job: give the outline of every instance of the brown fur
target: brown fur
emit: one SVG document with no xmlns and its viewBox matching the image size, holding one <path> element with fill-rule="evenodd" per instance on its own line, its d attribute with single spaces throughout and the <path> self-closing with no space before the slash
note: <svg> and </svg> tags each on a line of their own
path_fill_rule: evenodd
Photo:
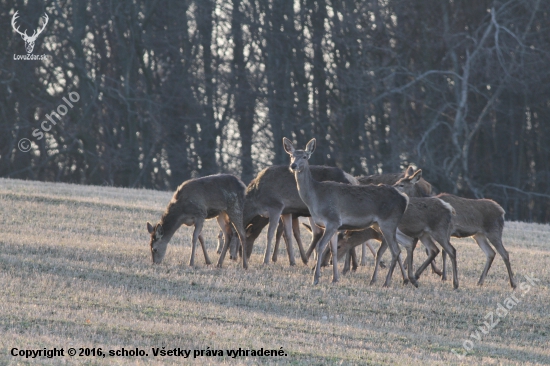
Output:
<svg viewBox="0 0 550 366">
<path fill-rule="evenodd" d="M 427 236 L 431 236 L 451 254 L 451 258 L 455 258 L 453 261 L 454 275 L 453 287 L 458 289 L 458 277 L 456 269 L 456 252 L 454 248 L 450 243 L 450 236 L 452 228 L 452 217 L 454 211 L 451 206 L 434 197 L 422 198 L 410 197 L 408 206 L 398 225 L 398 229 L 404 234 L 416 240 L 420 238 L 424 239 Z M 338 252 L 338 257 L 342 257 L 345 252 L 358 245 L 370 239 L 376 239 L 382 241 L 382 244 L 377 255 L 376 264 L 371 284 L 376 281 L 377 273 L 380 259 L 387 247 L 387 244 L 379 233 L 371 229 L 357 232 L 347 232 L 339 243 Z M 432 262 L 433 258 L 439 253 L 439 249 L 433 245 L 431 241 L 426 242 L 430 254 L 428 258 L 421 266 L 413 276 L 412 272 L 412 259 L 414 244 L 403 243 L 407 249 L 408 256 L 407 258 L 409 274 L 409 278 L 414 276 L 417 280 L 428 264 Z"/>
<path fill-rule="evenodd" d="M 192 251 L 190 265 L 194 265 L 195 246 L 201 232 L 205 220 L 217 217 L 218 222 L 226 237 L 226 244 L 220 257 L 222 262 L 229 243 L 230 222 L 234 226 L 240 238 L 244 238 L 245 233 L 242 223 L 242 216 L 244 204 L 244 198 L 246 186 L 237 177 L 227 174 L 220 174 L 189 180 L 180 185 L 174 194 L 159 222 L 154 227 L 149 223 L 147 223 L 148 230 L 151 235 L 150 247 L 154 263 L 160 263 L 164 257 L 168 243 L 175 232 L 182 224 L 195 226 L 193 237 Z M 247 260 L 243 257 L 243 267 L 247 268 Z M 217 266 L 222 266 L 219 260 Z"/>
<path fill-rule="evenodd" d="M 280 216 L 291 214 L 295 217 L 302 216 L 310 216 L 309 210 L 300 197 L 297 190 L 294 176 L 286 166 L 272 166 L 262 170 L 248 186 L 246 192 L 243 220 L 248 235 L 247 240 L 247 256 L 251 254 L 255 240 L 259 235 L 264 227 L 269 223 L 268 234 L 268 242 L 264 258 L 264 263 L 268 263 L 271 250 L 271 245 Z M 345 183 L 349 183 L 344 172 L 340 168 L 321 166 L 312 166 L 311 170 L 316 179 L 323 181 L 335 181 Z M 307 264 L 311 250 L 306 254 L 300 241 L 297 240 L 303 262 Z M 290 263 L 294 265 L 294 258 L 291 244 L 287 243 Z M 291 235 L 286 235 L 288 240 Z"/>
<path fill-rule="evenodd" d="M 449 194 L 441 194 L 436 197 L 452 205 L 457 214 L 453 218 L 453 230 L 451 235 L 454 237 L 463 238 L 473 236 L 474 239 L 486 255 L 486 264 L 477 285 L 482 285 L 494 259 L 495 253 L 489 244 L 492 244 L 499 253 L 503 259 L 507 268 L 510 284 L 512 288 L 517 287 L 514 278 L 509 259 L 509 255 L 502 243 L 502 235 L 504 224 L 504 218 L 505 210 L 497 203 L 488 199 L 468 199 Z M 418 190 L 414 187 L 423 171 L 419 170 L 412 176 L 401 179 L 396 185 L 400 185 L 404 192 L 412 196 L 418 194 Z M 443 251 L 443 278 L 445 278 L 445 267 L 446 255 Z"/>
<path fill-rule="evenodd" d="M 399 173 L 390 173 L 378 174 L 367 176 L 360 176 L 356 178 L 361 185 L 374 184 L 381 184 L 394 185 L 398 181 L 403 178 L 412 176 L 415 172 L 414 168 L 411 165 L 405 172 Z M 432 195 L 432 185 L 421 177 L 415 186 L 415 190 L 418 190 L 415 195 L 416 197 L 428 196 Z"/>
<path fill-rule="evenodd" d="M 340 229 L 359 230 L 365 229 L 376 223 L 389 243 L 393 257 L 385 286 L 389 285 L 392 273 L 398 258 L 399 250 L 395 237 L 396 228 L 407 206 L 408 198 L 400 193 L 394 187 L 384 186 L 358 186 L 332 182 L 319 182 L 314 179 L 309 167 L 308 160 L 315 148 L 315 139 L 311 140 L 307 145 L 305 150 L 296 150 L 290 141 L 284 137 L 283 142 L 285 150 L 291 157 L 290 167 L 294 172 L 297 186 L 300 197 L 307 206 L 314 222 L 317 226 L 326 228 L 318 245 L 318 256 L 313 283 L 318 283 L 323 251 L 328 243 Z M 338 275 L 336 249 L 336 244 L 334 240 L 332 245 L 333 259 L 333 282 L 338 282 Z"/>
</svg>

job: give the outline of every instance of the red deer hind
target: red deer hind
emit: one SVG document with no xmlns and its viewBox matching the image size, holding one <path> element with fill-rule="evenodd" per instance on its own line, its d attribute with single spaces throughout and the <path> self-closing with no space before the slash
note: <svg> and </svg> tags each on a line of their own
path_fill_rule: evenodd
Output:
<svg viewBox="0 0 550 366">
<path fill-rule="evenodd" d="M 189 265 L 193 267 L 196 244 L 202 230 L 205 219 L 217 218 L 218 223 L 225 236 L 225 243 L 217 264 L 220 268 L 229 246 L 231 231 L 230 224 L 232 223 L 242 243 L 245 243 L 245 233 L 242 221 L 245 191 L 246 187 L 242 181 L 232 175 L 226 174 L 220 174 L 189 180 L 180 185 L 174 194 L 159 222 L 154 226 L 147 221 L 147 230 L 151 234 L 150 245 L 153 263 L 161 263 L 165 255 L 168 243 L 178 228 L 184 224 L 188 226 L 194 225 L 192 244 L 192 251 Z M 248 266 L 246 255 L 243 255 L 243 266 L 246 270 Z M 206 250 L 202 242 L 201 244 L 208 263 Z"/>
<path fill-rule="evenodd" d="M 294 173 L 298 191 L 301 198 L 308 208 L 314 223 L 325 230 L 322 237 L 318 243 L 318 256 L 313 281 L 314 285 L 318 283 L 320 274 L 320 269 L 323 259 L 323 252 L 327 244 L 339 230 L 363 230 L 377 223 L 392 252 L 392 260 L 384 286 L 390 286 L 391 276 L 397 262 L 400 250 L 397 244 L 396 235 L 397 226 L 408 204 L 408 197 L 389 186 L 359 186 L 349 185 L 333 182 L 318 182 L 313 179 L 309 166 L 308 161 L 315 148 L 316 139 L 310 140 L 304 150 L 296 150 L 290 140 L 283 138 L 283 143 L 285 150 L 291 157 L 290 168 Z M 333 282 L 338 282 L 337 253 L 337 241 L 332 239 L 333 267 Z M 406 276 L 403 272 L 403 276 L 406 281 Z"/>
</svg>

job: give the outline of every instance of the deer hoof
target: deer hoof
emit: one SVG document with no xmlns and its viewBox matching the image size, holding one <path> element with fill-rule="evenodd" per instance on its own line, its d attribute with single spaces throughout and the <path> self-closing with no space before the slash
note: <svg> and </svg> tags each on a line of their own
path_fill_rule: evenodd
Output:
<svg viewBox="0 0 550 366">
<path fill-rule="evenodd" d="M 403 285 L 407 285 L 409 283 L 409 279 L 404 279 L 403 281 Z M 412 281 L 411 282 L 412 284 Z"/>
<path fill-rule="evenodd" d="M 379 264 L 381 268 L 386 268 L 387 267 L 385 263 L 382 261 L 381 260 Z"/>
</svg>

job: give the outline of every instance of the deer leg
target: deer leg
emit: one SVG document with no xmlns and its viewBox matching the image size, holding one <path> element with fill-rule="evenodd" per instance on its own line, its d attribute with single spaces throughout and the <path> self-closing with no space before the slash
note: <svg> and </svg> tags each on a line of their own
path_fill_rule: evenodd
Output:
<svg viewBox="0 0 550 366">
<path fill-rule="evenodd" d="M 436 264 L 436 260 L 437 256 L 436 255 L 430 264 L 431 268 L 431 272 L 437 274 L 438 276 L 442 276 L 442 270 L 439 269 Z M 429 257 L 430 253 L 428 251 L 426 252 Z"/>
<path fill-rule="evenodd" d="M 225 256 L 230 245 L 231 237 L 230 238 L 231 233 L 231 229 L 229 225 L 229 219 L 225 213 L 221 213 L 217 218 L 218 225 L 223 233 L 224 237 L 224 244 L 217 263 L 216 267 L 220 268 L 222 267 Z"/>
<path fill-rule="evenodd" d="M 332 263 L 332 253 L 328 253 L 330 252 L 328 250 L 324 250 L 326 251 L 322 254 L 322 265 L 320 266 L 324 267 L 327 266 Z"/>
<path fill-rule="evenodd" d="M 376 281 L 377 279 L 378 271 L 381 266 L 380 264 L 382 256 L 388 247 L 388 246 L 385 240 L 382 240 L 381 244 L 376 254 L 375 261 L 375 266 L 373 274 L 369 285 L 373 285 Z"/>
<path fill-rule="evenodd" d="M 191 257 L 189 262 L 189 266 L 194 266 L 194 260 L 196 247 L 196 243 L 202 231 L 204 220 L 205 219 L 200 218 L 196 218 L 195 220 L 193 236 L 192 243 L 192 248 Z"/>
<path fill-rule="evenodd" d="M 313 250 L 317 248 L 317 245 L 323 234 L 323 230 L 316 226 L 314 222 L 311 217 L 309 219 L 312 232 L 312 240 L 309 247 L 307 252 L 306 253 L 306 257 L 309 259 Z"/>
<path fill-rule="evenodd" d="M 457 264 L 456 255 L 456 249 L 451 245 L 450 241 L 450 237 L 446 237 L 435 232 L 431 235 L 435 236 L 431 240 L 436 239 L 444 249 L 444 253 L 446 252 L 450 257 L 453 269 L 453 289 L 457 289 L 459 285 L 458 278 Z"/>
<path fill-rule="evenodd" d="M 502 241 L 502 230 L 497 232 L 491 232 L 487 235 L 489 240 L 493 245 L 502 258 L 506 266 L 509 277 L 510 286 L 513 288 L 516 288 L 516 284 L 509 259 L 509 255 L 507 251 L 504 247 Z"/>
<path fill-rule="evenodd" d="M 300 231 L 300 225 L 298 217 L 292 216 L 292 229 L 294 237 L 297 243 L 302 261 L 306 266 L 308 262 L 308 258 L 306 255 L 301 238 Z"/>
<path fill-rule="evenodd" d="M 278 223 L 276 232 L 274 248 L 272 256 L 272 262 L 277 262 L 278 257 L 279 245 L 281 237 L 282 236 L 283 236 L 286 244 L 287 240 L 286 236 L 284 236 L 284 225 L 281 216 L 281 218 Z"/>
<path fill-rule="evenodd" d="M 376 258 L 377 253 L 373 246 L 372 242 L 369 240 L 368 239 L 365 243 L 366 247 L 369 249 L 372 254 L 374 259 Z M 386 266 L 384 262 L 382 261 L 380 261 L 380 267 L 382 268 L 386 268 Z"/>
<path fill-rule="evenodd" d="M 427 251 L 428 255 L 428 257 L 417 270 L 414 276 L 419 280 L 420 276 L 427 267 L 439 253 L 439 248 L 432 242 L 434 241 L 424 239 L 424 237 L 420 237 L 422 238 L 420 239 L 424 245 Z"/>
<path fill-rule="evenodd" d="M 339 281 L 339 277 L 337 263 L 337 248 L 338 236 L 337 231 L 336 233 L 332 235 L 330 242 L 331 242 L 331 248 L 333 267 L 333 278 L 332 282 L 335 283 Z"/>
<path fill-rule="evenodd" d="M 208 255 L 203 237 L 202 238 L 202 234 L 199 234 L 198 239 L 201 245 L 202 249 L 205 259 L 205 263 L 206 265 L 210 265 L 211 263 L 211 261 Z"/>
<path fill-rule="evenodd" d="M 293 266 L 296 264 L 295 259 L 295 257 L 292 244 L 292 217 L 291 213 L 286 215 L 282 215 L 281 217 L 283 224 L 283 228 L 286 239 L 287 251 L 289 258 L 290 265 Z"/>
<path fill-rule="evenodd" d="M 223 246 L 223 232 L 221 229 L 218 234 L 218 243 L 216 251 L 219 255 L 221 253 Z"/>
<path fill-rule="evenodd" d="M 249 252 L 246 247 L 246 234 L 244 228 L 242 214 L 242 210 L 235 208 L 227 211 L 227 215 L 233 226 L 238 236 L 241 243 L 242 249 L 242 264 L 244 269 L 248 269 L 248 256 L 245 254 Z"/>
<path fill-rule="evenodd" d="M 407 273 L 406 278 L 404 272 L 404 267 L 401 263 L 398 255 L 398 261 L 403 274 L 404 278 L 403 284 L 406 284 L 410 281 L 415 287 L 419 287 L 417 283 L 416 278 L 413 273 L 413 253 L 416 246 L 418 240 L 415 238 L 407 236 L 398 229 L 397 228 L 396 235 L 397 241 L 406 248 L 407 256 L 406 260 L 407 268 Z"/>
<path fill-rule="evenodd" d="M 324 232 L 317 246 L 317 253 L 318 253 L 314 276 L 313 281 L 313 285 L 317 285 L 319 281 L 321 264 L 323 257 L 324 250 L 326 249 L 327 244 L 332 238 L 337 231 L 338 228 L 330 228 L 326 227 Z M 333 265 L 338 261 L 333 260 Z M 334 277 L 333 280 L 334 282 Z"/>
<path fill-rule="evenodd" d="M 365 241 L 361 246 L 362 251 L 361 252 L 361 260 L 360 265 L 362 266 L 366 266 L 367 264 L 367 253 L 366 255 L 367 245 Z"/>
<path fill-rule="evenodd" d="M 241 247 L 240 242 L 238 239 L 238 235 L 237 237 L 236 232 L 228 222 L 229 227 L 231 231 L 231 237 L 229 249 L 230 251 L 230 259 L 237 261 L 238 259 L 238 255 L 242 255 L 242 245 Z"/>
<path fill-rule="evenodd" d="M 396 265 L 399 259 L 400 254 L 400 250 L 398 246 L 396 236 L 396 232 L 397 228 L 393 225 L 389 224 L 390 223 L 381 225 L 378 223 L 381 231 L 384 238 L 388 243 L 388 245 L 392 253 L 392 261 L 387 275 L 386 280 L 383 286 L 385 287 L 389 287 L 391 280 L 392 275 Z M 403 278 L 404 282 L 408 279 L 403 269 L 402 270 Z M 417 282 L 411 278 L 410 280 L 413 285 Z M 402 268 L 402 264 L 400 267 Z"/>
<path fill-rule="evenodd" d="M 343 275 L 345 275 L 350 271 L 351 255 L 351 250 L 347 252 L 346 251 L 344 262 Z"/>
<path fill-rule="evenodd" d="M 357 271 L 358 265 L 357 256 L 355 248 L 351 248 L 349 252 L 351 261 L 352 263 L 352 271 L 355 272 Z"/>
<path fill-rule="evenodd" d="M 496 254 L 489 244 L 487 238 L 482 234 L 475 234 L 474 239 L 480 248 L 482 249 L 486 256 L 486 263 L 478 283 L 479 286 L 482 286 Z"/>
<path fill-rule="evenodd" d="M 442 276 L 441 280 L 443 281 L 447 281 L 446 270 L 447 254 L 445 250 L 443 250 L 442 253 Z"/>
<path fill-rule="evenodd" d="M 418 240 L 414 240 L 408 244 L 411 246 L 413 253 L 416 248 Z M 405 258 L 404 269 L 408 269 L 408 254 L 406 260 Z M 403 237 L 405 241 L 409 241 L 409 238 L 405 236 L 403 236 Z M 399 238 L 398 241 L 399 243 Z"/>
<path fill-rule="evenodd" d="M 355 249 L 356 248 L 351 248 L 346 252 L 344 262 L 343 275 L 347 274 L 350 270 L 350 267 L 354 273 L 357 270 L 358 266 L 357 255 Z"/>
<path fill-rule="evenodd" d="M 276 212 L 273 210 L 269 212 L 269 219 L 267 244 L 264 256 L 263 264 L 265 265 L 269 263 L 269 259 L 271 251 L 271 247 L 277 226 L 279 222 L 282 211 L 282 208 Z"/>
<path fill-rule="evenodd" d="M 417 244 L 417 240 L 413 238 L 406 235 L 397 228 L 396 231 L 396 243 L 400 243 L 406 247 L 407 252 L 407 256 L 406 263 L 408 263 L 409 259 Z M 412 284 L 416 287 L 418 287 L 415 277 L 411 278 L 407 275 L 405 271 L 404 266 L 401 261 L 401 254 L 402 253 L 398 252 L 397 262 L 398 262 L 403 278 L 403 284 L 407 284 L 410 280 Z M 407 266 L 409 273 L 413 270 L 412 267 Z M 412 266 L 412 256 L 410 263 Z M 398 245 L 396 249 L 399 249 Z"/>
<path fill-rule="evenodd" d="M 430 249 L 428 248 L 437 248 L 437 246 L 431 237 L 431 236 L 426 237 L 425 235 L 420 239 L 424 246 L 425 246 L 428 257 L 430 256 Z M 443 271 L 437 268 L 435 258 L 438 256 L 436 255 L 430 264 L 432 272 L 433 273 L 435 273 L 440 276 L 443 276 Z M 431 244 L 427 243 L 430 242 Z"/>
</svg>

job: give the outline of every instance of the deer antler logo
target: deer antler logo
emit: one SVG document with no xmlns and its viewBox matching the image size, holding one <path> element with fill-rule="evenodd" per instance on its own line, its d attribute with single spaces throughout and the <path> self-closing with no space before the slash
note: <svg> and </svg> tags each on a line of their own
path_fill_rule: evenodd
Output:
<svg viewBox="0 0 550 366">
<path fill-rule="evenodd" d="M 48 17 L 46 13 L 44 15 L 43 24 L 40 30 L 35 30 L 31 37 L 26 34 L 27 30 L 24 32 L 19 31 L 19 27 L 16 27 L 16 20 L 19 16 L 17 10 L 12 18 L 12 22 L 11 23 L 13 28 L 17 33 L 21 35 L 25 43 L 26 52 L 30 54 L 33 50 L 37 37 L 42 33 L 48 22 Z"/>
</svg>

